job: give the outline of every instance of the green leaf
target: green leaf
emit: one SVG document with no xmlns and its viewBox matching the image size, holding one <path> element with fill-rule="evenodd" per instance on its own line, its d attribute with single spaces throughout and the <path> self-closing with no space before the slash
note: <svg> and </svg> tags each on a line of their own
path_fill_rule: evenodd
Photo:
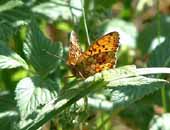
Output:
<svg viewBox="0 0 170 130">
<path fill-rule="evenodd" d="M 28 77 L 21 80 L 17 85 L 15 92 L 16 92 L 16 96 L 17 104 L 19 108 L 21 114 L 21 118 L 23 119 L 31 113 L 37 109 L 37 107 L 41 107 L 41 105 L 43 105 L 47 103 L 51 100 L 57 97 L 56 84 L 50 80 L 44 80 L 37 76 L 35 77 L 31 77 L 33 78 Z"/>
<path fill-rule="evenodd" d="M 0 129 L 3 130 L 14 130 L 17 126 L 16 125 L 19 120 L 19 114 L 15 111 L 4 111 L 6 112 L 1 112 L 0 115 Z"/>
<path fill-rule="evenodd" d="M 58 42 L 56 43 L 51 42 L 51 41 L 44 36 L 37 26 L 38 25 L 34 22 L 33 21 L 30 25 L 30 33 L 29 33 L 26 41 L 24 44 L 24 51 L 28 59 L 37 72 L 41 74 L 39 75 L 45 75 L 52 71 L 56 69 L 60 63 L 63 55 L 63 51 L 62 44 Z M 58 59 L 56 58 L 59 57 Z"/>
<path fill-rule="evenodd" d="M 5 4 L 1 5 L 0 6 L 0 12 L 8 10 L 16 7 L 19 6 L 23 5 L 23 2 L 20 0 L 9 0 L 11 1 L 7 1 Z"/>
<path fill-rule="evenodd" d="M 121 107 L 125 107 L 125 105 L 129 105 L 142 98 L 147 95 L 148 95 L 165 86 L 168 82 L 165 80 L 160 79 L 148 78 L 141 76 L 137 76 L 139 77 L 128 78 L 113 82 L 108 85 L 110 87 L 111 85 L 111 90 L 109 95 L 111 95 L 111 100 L 113 103 L 113 109 L 119 108 Z"/>
<path fill-rule="evenodd" d="M 2 41 L 0 41 L 0 69 L 9 69 L 19 67 L 25 67 L 23 68 L 28 69 L 28 67 L 25 61 L 16 53 L 10 49 L 6 47 Z"/>
<path fill-rule="evenodd" d="M 148 66 L 151 67 L 158 67 L 162 66 L 166 67 L 170 67 L 170 49 L 169 51 L 170 45 L 170 40 L 168 37 L 163 43 L 156 47 L 157 48 L 153 51 L 152 51 L 149 62 L 148 61 Z"/>
<path fill-rule="evenodd" d="M 97 80 L 95 79 L 100 79 L 102 78 L 107 82 L 106 89 L 102 91 L 99 95 L 101 95 L 102 96 L 90 98 L 89 103 L 93 107 L 102 109 L 112 111 L 116 109 L 121 109 L 119 108 L 124 107 L 142 98 L 147 95 L 148 95 L 161 88 L 165 86 L 165 84 L 168 84 L 168 81 L 161 79 L 149 78 L 142 76 L 139 75 L 137 70 L 135 66 L 131 65 L 133 66 L 126 66 L 118 68 L 105 71 L 102 72 L 90 77 L 85 81 L 89 82 Z M 104 95 L 105 99 L 101 99 L 98 97 L 103 97 Z M 109 100 L 105 100 L 108 99 L 109 97 Z"/>
<path fill-rule="evenodd" d="M 37 129 L 50 119 L 60 113 L 71 105 L 73 104 L 80 99 L 90 93 L 92 93 L 100 90 L 105 86 L 105 82 L 98 80 L 98 81 L 91 83 L 82 83 L 79 87 L 75 88 L 71 88 L 64 91 L 58 96 L 58 98 L 50 102 L 44 106 L 41 110 L 39 109 L 35 111 L 34 112 L 35 116 L 31 117 L 30 115 L 26 125 L 20 127 L 20 130 L 30 130 Z"/>
</svg>

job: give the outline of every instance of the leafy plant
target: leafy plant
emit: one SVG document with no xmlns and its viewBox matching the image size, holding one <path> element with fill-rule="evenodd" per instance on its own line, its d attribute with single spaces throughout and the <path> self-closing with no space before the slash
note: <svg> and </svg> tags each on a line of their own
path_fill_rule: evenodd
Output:
<svg viewBox="0 0 170 130">
<path fill-rule="evenodd" d="M 100 2 L 86 0 L 80 9 L 74 1 L 69 2 L 67 1 L 38 1 L 26 2 L 18 0 L 13 1 L 2 2 L 0 13 L 0 70 L 1 68 L 0 77 L 0 129 L 7 129 L 12 130 L 16 129 L 25 130 L 31 130 L 42 129 L 47 122 L 51 124 L 51 127 L 57 127 L 54 129 L 110 129 L 114 128 L 111 123 L 114 116 L 112 116 L 113 113 L 121 118 L 126 122 L 130 120 L 133 128 L 137 127 L 143 129 L 147 129 L 152 115 L 150 108 L 156 103 L 158 99 L 154 100 L 154 94 L 157 94 L 159 89 L 162 89 L 162 103 L 165 110 L 167 97 L 163 87 L 169 86 L 168 75 L 165 79 L 163 74 L 170 74 L 169 61 L 169 36 L 165 35 L 166 40 L 161 44 L 149 52 L 149 47 L 153 38 L 158 35 L 151 32 L 147 33 L 151 29 L 146 27 L 144 31 L 139 34 L 136 46 L 131 46 L 133 40 L 135 45 L 136 32 L 135 25 L 130 21 L 123 20 L 132 18 L 133 14 L 124 14 L 125 11 L 131 12 L 130 6 L 127 2 L 123 3 L 126 9 L 120 11 L 119 20 L 110 19 L 110 10 L 105 8 L 111 8 L 111 4 L 116 4 L 116 1 L 100 1 L 104 4 L 99 4 Z M 80 43 L 84 48 L 89 44 L 82 44 L 86 41 L 84 34 L 89 40 L 88 29 L 91 33 L 97 27 L 93 34 L 100 34 L 112 29 L 117 22 L 117 28 L 120 33 L 120 39 L 123 35 L 127 35 L 126 39 L 131 38 L 129 41 L 124 41 L 125 45 L 122 43 L 125 47 L 124 51 L 121 47 L 118 57 L 118 64 L 123 66 L 100 72 L 85 79 L 71 78 L 66 78 L 70 75 L 70 71 L 65 61 L 68 52 L 67 43 L 68 42 L 66 37 L 62 37 L 63 41 L 59 41 L 59 32 L 64 36 L 71 30 L 75 28 L 79 33 L 81 38 Z M 49 18 L 45 11 L 49 11 L 51 6 L 57 8 L 58 12 L 57 17 L 52 17 L 51 13 Z M 136 120 L 142 111 L 149 112 L 149 116 L 145 116 L 142 120 Z M 67 10 L 69 15 L 63 16 L 62 8 Z M 137 55 L 131 57 L 131 60 L 125 59 L 130 56 L 130 51 Z M 141 54 L 149 55 L 145 62 Z M 145 64 L 149 68 L 138 68 L 135 66 L 141 66 Z M 49 35 L 52 33 L 56 33 L 55 40 Z M 132 31 L 132 37 L 127 33 L 130 28 Z M 143 43 L 141 39 L 145 39 L 149 33 L 149 37 Z M 149 27 L 156 26 L 154 21 Z M 136 63 L 136 65 L 124 65 L 127 64 Z M 43 12 L 44 6 L 48 8 Z M 90 35 L 94 40 L 95 35 Z M 138 56 L 137 49 L 141 52 Z M 73 12 L 78 10 L 80 14 Z M 90 117 L 95 118 L 92 122 Z M 98 20 L 107 18 L 103 21 Z M 48 24 L 53 25 L 49 28 Z M 127 57 L 123 54 L 129 54 Z M 152 100 L 148 101 L 147 97 Z M 12 89 L 9 90 L 9 85 Z M 59 31 L 55 28 L 61 29 Z M 167 30 L 162 28 L 165 32 Z M 145 43 L 147 43 L 147 49 Z M 152 121 L 152 126 L 154 126 Z"/>
</svg>

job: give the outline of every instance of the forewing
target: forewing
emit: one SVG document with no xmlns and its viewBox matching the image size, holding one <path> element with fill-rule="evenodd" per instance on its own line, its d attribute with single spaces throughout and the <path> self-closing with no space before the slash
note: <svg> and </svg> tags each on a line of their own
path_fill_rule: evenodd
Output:
<svg viewBox="0 0 170 130">
<path fill-rule="evenodd" d="M 79 58 L 82 53 L 81 48 L 80 49 L 78 38 L 75 32 L 73 31 L 72 30 L 70 37 L 70 45 L 68 55 L 67 64 L 72 66 L 76 65 Z"/>
</svg>

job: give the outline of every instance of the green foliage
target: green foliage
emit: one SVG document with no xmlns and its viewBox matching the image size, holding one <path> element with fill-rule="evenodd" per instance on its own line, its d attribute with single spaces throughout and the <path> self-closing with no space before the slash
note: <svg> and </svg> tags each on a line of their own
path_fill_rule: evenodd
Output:
<svg viewBox="0 0 170 130">
<path fill-rule="evenodd" d="M 58 59 L 54 56 L 56 55 L 61 58 L 62 58 L 63 53 L 63 49 L 61 43 L 57 42 L 58 43 L 53 43 L 48 39 L 44 37 L 42 33 L 33 21 L 30 25 L 30 31 L 28 35 L 28 37 L 24 45 L 24 51 L 29 61 L 38 73 L 42 75 L 46 75 L 50 72 L 59 67 L 60 61 L 61 63 L 60 59 Z M 47 60 L 44 60 L 45 59 Z"/>
<path fill-rule="evenodd" d="M 49 80 L 45 80 L 41 79 L 42 78 L 37 76 L 35 77 L 30 78 L 28 77 L 23 79 L 17 84 L 16 91 L 16 96 L 17 104 L 19 108 L 21 114 L 21 118 L 23 119 L 26 118 L 27 115 L 32 114 L 32 113 L 35 109 L 40 107 L 45 104 L 57 97 L 56 86 L 57 85 L 53 82 Z"/>
<path fill-rule="evenodd" d="M 119 68 L 113 70 L 103 71 L 100 75 L 98 74 L 93 77 L 93 80 L 97 78 L 101 77 L 107 82 L 106 89 L 101 92 L 100 95 L 102 95 L 104 94 L 105 98 L 105 101 L 102 96 L 100 96 L 103 98 L 101 100 L 99 95 L 99 97 L 96 97 L 90 98 L 90 105 L 91 105 L 96 108 L 105 110 L 110 111 L 111 111 L 122 108 L 131 104 L 145 96 L 152 93 L 160 88 L 166 84 L 164 83 L 168 83 L 166 80 L 150 78 L 147 78 L 143 76 L 138 75 L 137 71 L 135 67 L 136 66 L 127 66 Z"/>
<path fill-rule="evenodd" d="M 91 39 L 110 31 L 118 31 L 120 35 L 120 47 L 118 57 L 118 66 L 123 66 L 100 72 L 85 79 L 73 78 L 67 78 L 71 75 L 66 63 L 66 56 L 68 53 L 67 45 L 68 41 L 67 33 L 70 32 L 70 28 L 78 32 L 80 39 L 80 45 L 85 48 L 87 30 L 85 30 L 83 21 L 84 15 L 82 12 L 81 1 L 72 0 L 70 1 L 54 0 L 50 1 L 42 0 L 25 1 L 17 0 L 10 0 L 6 1 L 1 1 L 0 10 L 0 79 L 0 129 L 5 130 L 34 130 L 42 128 L 46 122 L 51 123 L 51 128 L 56 127 L 55 124 L 57 124 L 57 129 L 88 129 L 92 130 L 101 129 L 109 130 L 122 128 L 115 128 L 112 121 L 116 118 L 110 113 L 114 113 L 122 119 L 116 119 L 134 122 L 134 128 L 139 129 L 146 130 L 153 114 L 153 104 L 160 102 L 166 103 L 166 98 L 169 98 L 169 90 L 160 96 L 160 92 L 155 90 L 163 89 L 165 86 L 169 86 L 169 76 L 166 76 L 166 80 L 151 77 L 151 74 L 165 73 L 170 73 L 169 46 L 169 26 L 168 16 L 163 16 L 155 18 L 143 27 L 140 33 L 133 21 L 135 16 L 133 12 L 134 9 L 128 0 L 119 2 L 111 0 L 84 0 L 85 18 Z M 163 36 L 166 40 L 158 40 L 159 45 L 154 49 L 154 37 Z M 147 64 L 150 67 L 160 67 L 158 68 L 145 68 L 139 69 L 135 66 L 143 66 Z M 154 126 L 158 123 L 151 122 L 151 125 Z M 93 120 L 90 120 L 91 115 L 95 116 Z M 158 95 L 159 92 L 159 97 L 154 98 L 154 94 Z M 143 112 L 150 113 L 143 116 Z M 154 31 L 156 27 L 159 31 Z M 143 119 L 138 119 L 141 115 Z M 137 64 L 135 65 L 126 65 L 128 64 Z M 147 98 L 151 101 L 148 103 Z M 116 4 L 116 8 L 112 5 Z M 121 125 L 125 124 L 121 122 Z"/>
<path fill-rule="evenodd" d="M 73 104 L 81 98 L 85 96 L 89 93 L 95 92 L 97 90 L 103 89 L 101 88 L 104 87 L 105 83 L 98 81 L 92 83 L 91 84 L 87 83 L 81 85 L 77 88 L 71 88 L 67 90 L 62 92 L 58 97 L 57 99 L 53 100 L 48 103 L 42 108 L 39 110 L 38 108 L 35 112 L 34 110 L 34 116 L 30 115 L 32 116 L 28 115 L 28 116 L 31 120 L 32 121 L 28 120 L 26 124 L 23 124 L 26 126 L 21 126 L 20 130 L 26 130 L 24 129 L 30 130 L 39 128 L 40 126 L 51 118 L 58 114 L 68 107 L 72 104 Z"/>
<path fill-rule="evenodd" d="M 19 67 L 21 66 L 25 68 L 26 69 L 28 69 L 28 66 L 24 60 L 25 59 L 23 59 L 16 53 L 10 49 L 6 47 L 2 41 L 0 41 L 0 69 L 9 69 Z"/>
</svg>

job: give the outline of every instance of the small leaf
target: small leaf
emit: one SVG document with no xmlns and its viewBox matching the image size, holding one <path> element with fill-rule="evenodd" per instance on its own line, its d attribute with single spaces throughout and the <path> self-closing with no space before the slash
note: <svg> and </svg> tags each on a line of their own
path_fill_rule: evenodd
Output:
<svg viewBox="0 0 170 130">
<path fill-rule="evenodd" d="M 39 107 L 47 103 L 51 100 L 55 98 L 56 98 L 57 94 L 56 88 L 56 84 L 55 84 L 50 80 L 43 80 L 39 77 L 38 76 L 36 77 L 28 78 L 30 77 L 25 78 L 18 83 L 16 89 L 16 96 L 17 104 L 19 108 L 21 115 L 21 116 L 23 119 L 29 114 L 36 110 L 38 106 Z"/>
<path fill-rule="evenodd" d="M 0 41 L 0 69 L 9 69 L 19 67 L 21 66 L 25 68 L 26 69 L 28 69 L 28 67 L 25 61 L 16 53 L 10 49 L 6 47 L 2 41 Z"/>
<path fill-rule="evenodd" d="M 168 37 L 163 43 L 156 47 L 156 48 L 151 54 L 150 59 L 148 63 L 148 66 L 151 67 L 161 67 L 159 66 L 169 67 L 170 65 L 170 49 L 169 51 L 170 45 L 170 40 Z"/>
<path fill-rule="evenodd" d="M 55 70 L 61 61 L 60 59 L 62 59 L 63 51 L 62 45 L 59 43 L 53 43 L 48 39 L 44 36 L 37 26 L 38 25 L 34 22 L 32 22 L 30 26 L 30 33 L 29 33 L 26 41 L 24 44 L 24 51 L 28 59 L 37 72 L 41 74 L 41 75 L 45 75 L 49 73 L 51 71 Z M 56 55 L 57 57 L 54 56 Z M 56 58 L 59 57 L 58 59 Z"/>
</svg>

